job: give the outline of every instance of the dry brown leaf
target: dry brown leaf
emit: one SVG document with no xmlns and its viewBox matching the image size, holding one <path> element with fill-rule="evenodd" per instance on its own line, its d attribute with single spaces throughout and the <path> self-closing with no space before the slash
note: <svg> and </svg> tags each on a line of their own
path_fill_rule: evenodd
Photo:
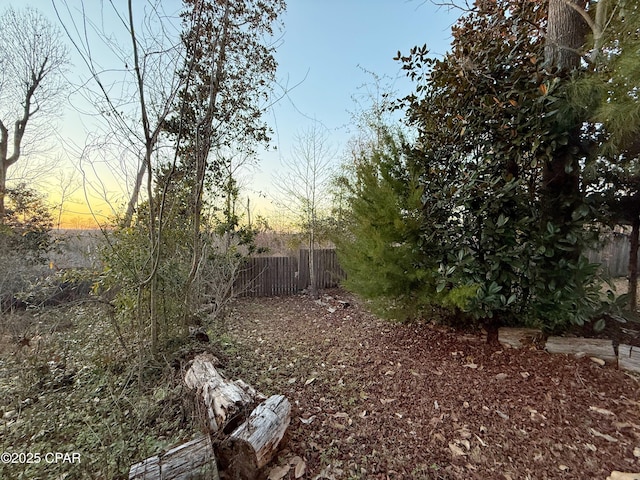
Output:
<svg viewBox="0 0 640 480">
<path fill-rule="evenodd" d="M 294 471 L 294 475 L 296 479 L 300 478 L 303 476 L 306 471 L 306 463 L 302 458 L 300 462 L 296 464 Z"/>
<path fill-rule="evenodd" d="M 288 473 L 290 469 L 290 465 L 286 465 L 273 467 L 270 471 L 268 476 L 268 480 L 280 480 L 284 478 Z"/>
<path fill-rule="evenodd" d="M 300 418 L 300 421 L 304 424 L 311 424 L 316 417 L 316 415 L 313 415 L 306 419 L 302 418 Z"/>
<path fill-rule="evenodd" d="M 448 445 L 450 450 L 453 454 L 455 456 L 466 456 L 466 452 L 459 446 L 453 442 Z"/>
<path fill-rule="evenodd" d="M 304 474 L 306 470 L 306 462 L 299 456 L 294 456 L 288 463 L 294 467 L 294 475 L 296 479 L 301 478 Z"/>
</svg>

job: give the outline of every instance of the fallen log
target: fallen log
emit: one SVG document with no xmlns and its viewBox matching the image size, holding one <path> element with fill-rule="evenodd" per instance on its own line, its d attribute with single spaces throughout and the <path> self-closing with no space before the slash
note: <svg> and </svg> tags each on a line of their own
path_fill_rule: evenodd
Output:
<svg viewBox="0 0 640 480">
<path fill-rule="evenodd" d="M 203 480 L 220 480 L 210 436 L 201 437 L 172 449 L 161 455 L 151 457 L 130 467 L 129 480 L 183 480 L 195 478 Z"/>
<path fill-rule="evenodd" d="M 207 413 L 209 428 L 213 434 L 227 428 L 227 423 L 241 415 L 244 410 L 248 410 L 251 405 L 267 398 L 252 387 L 241 380 L 231 381 L 227 379 L 215 369 L 212 358 L 206 355 L 199 355 L 193 361 L 185 376 L 185 383 L 189 388 L 197 390 L 202 396 Z"/>
<path fill-rule="evenodd" d="M 587 356 L 599 358 L 606 362 L 615 364 L 618 360 L 611 340 L 574 337 L 549 337 L 545 345 L 545 349 L 550 353 L 572 354 L 576 356 Z"/>
<path fill-rule="evenodd" d="M 254 480 L 259 478 L 262 470 L 274 457 L 277 452 L 279 445 L 290 423 L 291 415 L 291 406 L 288 400 L 282 395 L 274 395 L 256 407 L 247 420 L 235 430 L 220 445 L 217 452 L 221 467 L 233 480 Z"/>
<path fill-rule="evenodd" d="M 267 398 L 242 380 L 230 381 L 217 371 L 214 365 L 215 357 L 208 355 L 200 355 L 194 359 L 185 376 L 185 383 L 189 388 L 197 390 L 202 397 L 208 419 L 209 435 L 177 447 L 162 455 L 155 456 L 131 466 L 129 480 L 183 480 L 195 478 L 207 480 L 233 479 L 256 480 L 269 462 L 273 459 L 290 422 L 291 408 L 289 401 L 283 395 L 275 395 L 260 404 L 248 415 L 252 405 Z"/>
</svg>

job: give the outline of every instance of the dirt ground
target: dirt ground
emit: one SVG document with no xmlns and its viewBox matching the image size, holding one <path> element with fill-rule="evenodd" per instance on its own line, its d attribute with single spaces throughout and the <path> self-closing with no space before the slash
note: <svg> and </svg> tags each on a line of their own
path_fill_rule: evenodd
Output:
<svg viewBox="0 0 640 480">
<path fill-rule="evenodd" d="M 231 375 L 239 375 L 267 394 L 284 393 L 294 406 L 286 445 L 270 478 L 347 479 L 604 479 L 614 470 L 640 473 L 640 379 L 609 366 L 602 367 L 588 359 L 578 359 L 534 349 L 514 350 L 487 345 L 481 335 L 464 334 L 429 323 L 402 325 L 387 323 L 370 314 L 347 293 L 337 290 L 317 302 L 305 296 L 237 300 L 227 327 L 239 346 Z"/>
</svg>

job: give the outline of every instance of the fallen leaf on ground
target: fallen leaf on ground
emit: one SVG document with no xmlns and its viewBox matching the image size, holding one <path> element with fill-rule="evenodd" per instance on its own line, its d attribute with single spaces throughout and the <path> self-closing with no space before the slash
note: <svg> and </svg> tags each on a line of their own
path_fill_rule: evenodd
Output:
<svg viewBox="0 0 640 480">
<path fill-rule="evenodd" d="M 604 439 L 610 442 L 616 442 L 619 441 L 615 438 L 607 434 L 604 434 L 598 431 L 593 428 L 590 428 L 589 431 L 593 436 L 599 437 Z"/>
<path fill-rule="evenodd" d="M 290 461 L 290 465 L 294 465 L 294 475 L 296 479 L 301 478 L 304 474 L 306 470 L 306 463 L 301 457 L 297 456 L 294 456 Z"/>
<path fill-rule="evenodd" d="M 284 478 L 288 473 L 290 469 L 290 467 L 287 463 L 287 465 L 273 467 L 270 471 L 268 476 L 268 480 L 280 480 Z"/>
<path fill-rule="evenodd" d="M 612 411 L 605 409 L 593 406 L 591 406 L 590 405 L 589 410 L 605 415 L 608 415 L 615 416 L 615 415 Z"/>
<path fill-rule="evenodd" d="M 456 456 L 464 456 L 467 454 L 466 453 L 461 447 L 456 444 L 452 442 L 453 443 L 449 443 L 449 448 L 455 457 Z"/>
<path fill-rule="evenodd" d="M 306 419 L 302 418 L 300 418 L 300 421 L 304 424 L 310 424 L 316 417 L 316 415 L 312 415 L 312 416 Z"/>
</svg>

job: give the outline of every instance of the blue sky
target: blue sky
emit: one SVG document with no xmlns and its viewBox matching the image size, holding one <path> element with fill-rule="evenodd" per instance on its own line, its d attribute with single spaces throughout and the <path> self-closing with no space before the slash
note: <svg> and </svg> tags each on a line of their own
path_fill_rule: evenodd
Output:
<svg viewBox="0 0 640 480">
<path fill-rule="evenodd" d="M 281 155 L 287 155 L 290 146 L 292 134 L 315 118 L 333 132 L 338 147 L 349 136 L 345 127 L 350 121 L 349 112 L 354 110 L 353 96 L 357 95 L 361 86 L 372 81 L 368 71 L 387 78 L 399 95 L 410 93 L 412 86 L 401 70 L 399 62 L 394 61 L 397 51 L 407 53 L 412 46 L 426 44 L 434 55 L 443 55 L 450 45 L 450 30 L 458 12 L 451 12 L 420 0 L 291 0 L 284 18 L 285 25 L 284 42 L 278 50 L 279 76 L 291 85 L 304 81 L 290 92 L 289 96 L 274 107 L 269 117 L 275 116 Z"/>
<path fill-rule="evenodd" d="M 399 95 L 410 93 L 413 87 L 401 71 L 399 63 L 393 60 L 398 50 L 405 53 L 413 46 L 426 44 L 434 55 L 442 55 L 448 50 L 450 42 L 450 30 L 459 12 L 437 7 L 425 0 L 289 0 L 284 18 L 284 31 L 276 55 L 279 64 L 278 75 L 279 83 L 291 88 L 287 96 L 267 112 L 265 117 L 274 131 L 273 142 L 278 151 L 262 152 L 258 167 L 249 177 L 251 183 L 246 193 L 271 191 L 271 178 L 281 168 L 280 157 L 290 154 L 295 134 L 310 125 L 314 118 L 329 129 L 333 146 L 339 152 L 348 138 L 349 112 L 356 109 L 352 97 L 358 94 L 360 86 L 373 80 L 366 70 L 383 77 Z M 91 124 L 89 117 L 83 119 L 77 112 L 68 110 L 60 122 L 60 136 L 82 146 Z M 50 0 L 0 0 L 0 11 L 8 4 L 18 8 L 26 4 L 37 8 L 56 22 Z M 88 10 L 99 8 L 107 0 L 84 0 Z M 76 58 L 74 69 L 68 75 L 81 77 L 82 64 Z M 177 11 L 180 4 L 177 0 L 167 0 L 167 11 Z M 114 4 L 126 7 L 126 0 L 114 0 Z M 71 5 L 78 4 L 80 0 L 67 0 Z M 135 0 L 139 6 L 143 0 Z"/>
</svg>

